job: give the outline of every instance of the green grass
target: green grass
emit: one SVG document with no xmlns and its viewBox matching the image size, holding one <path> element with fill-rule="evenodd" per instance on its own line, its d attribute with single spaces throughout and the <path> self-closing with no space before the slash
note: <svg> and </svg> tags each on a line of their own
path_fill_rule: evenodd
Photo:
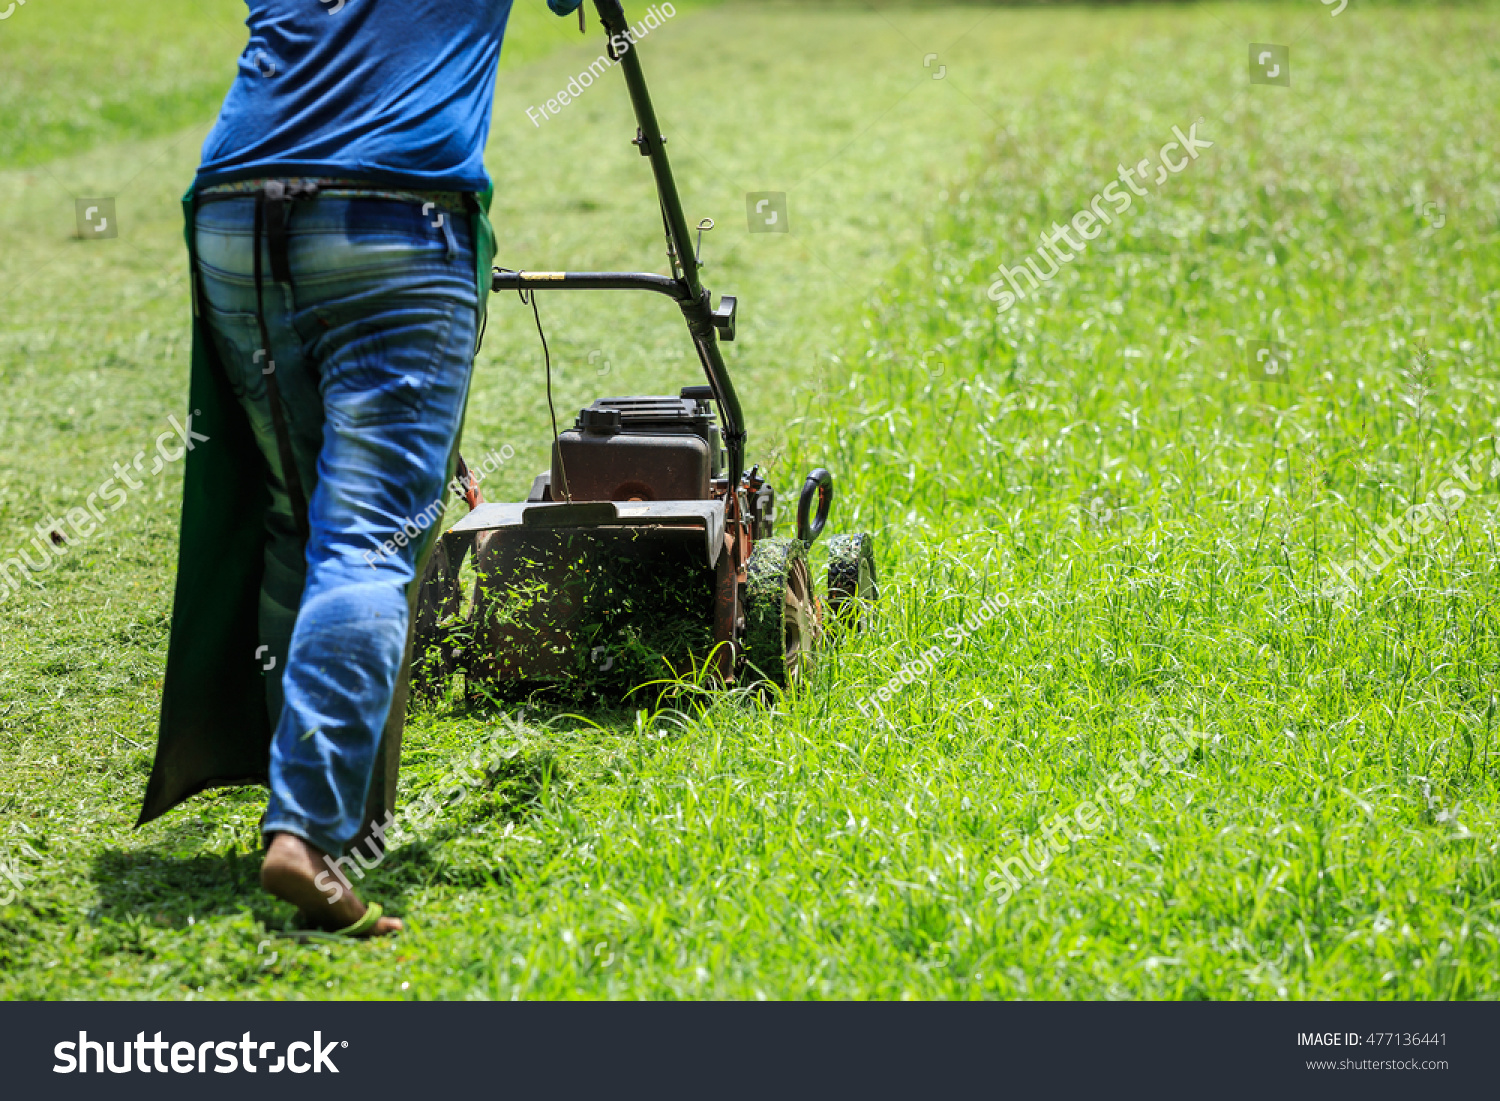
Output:
<svg viewBox="0 0 1500 1101">
<path fill-rule="evenodd" d="M 1500 52 L 1493 7 L 1412 9 L 1234 6 L 1030 11 L 733 5 L 674 21 L 648 57 L 690 210 L 720 220 L 707 242 L 712 285 L 743 294 L 742 337 L 730 352 L 752 415 L 753 449 L 789 487 L 815 462 L 839 473 L 838 525 L 877 533 L 885 598 L 873 629 L 827 656 L 809 686 L 787 698 L 680 697 L 677 712 L 597 716 L 599 728 L 533 708 L 519 716 L 447 702 L 411 716 L 402 800 L 467 789 L 364 882 L 411 926 L 399 941 L 355 947 L 266 942 L 290 914 L 254 889 L 259 792 L 206 795 L 136 834 L 129 829 L 149 765 L 169 606 L 178 472 L 170 469 L 36 591 L 0 603 L 0 841 L 27 883 L 0 915 L 0 993 L 7 997 L 940 997 L 1491 998 L 1497 993 L 1496 505 L 1498 177 Z M 171 128 L 0 174 L 1 384 L 0 552 L 149 443 L 183 402 L 187 329 L 174 197 L 193 169 L 193 143 Z M 653 201 L 618 89 L 601 88 L 539 130 L 523 114 L 588 55 L 567 43 L 502 80 L 489 162 L 497 180 L 501 259 L 538 267 L 655 264 Z M 565 410 L 601 392 L 651 392 L 692 379 L 671 308 L 609 298 L 543 302 Z M 476 448 L 514 446 L 501 489 L 517 493 L 544 460 L 548 435 L 535 336 L 518 303 L 496 299 L 466 432 Z M 1212 149 L 1135 204 L 1040 291 L 999 316 L 985 288 L 1117 175 L 1198 118 Z M 1184 726 L 1207 736 L 1001 906 L 991 872 L 1044 829 Z M 1452 460 L 1480 455 L 1483 488 L 1352 597 L 1336 600 L 1327 570 L 1442 481 Z M 71 242 L 72 192 L 119 180 L 120 241 Z M 743 192 L 789 191 L 793 234 L 746 235 Z M 1291 43 L 1292 88 L 1247 85 L 1246 42 Z M 869 695 L 934 645 L 936 670 L 867 714 Z M 1271 339 L 1291 351 L 1284 382 L 1255 378 L 1248 344 Z M 1001 593 L 1008 608 L 961 646 L 943 633 Z"/>
</svg>

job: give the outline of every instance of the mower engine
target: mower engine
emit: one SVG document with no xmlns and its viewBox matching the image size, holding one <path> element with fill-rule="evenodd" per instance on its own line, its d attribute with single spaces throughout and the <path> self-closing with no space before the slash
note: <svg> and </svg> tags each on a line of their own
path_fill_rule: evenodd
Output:
<svg viewBox="0 0 1500 1101">
<path fill-rule="evenodd" d="M 472 681 L 523 692 L 566 683 L 610 694 L 712 661 L 732 681 L 747 623 L 745 572 L 735 569 L 734 525 L 725 521 L 728 485 L 721 434 L 708 386 L 690 386 L 679 395 L 602 398 L 589 405 L 554 443 L 550 469 L 537 477 L 525 503 L 482 503 L 443 536 L 426 573 L 418 610 L 415 666 L 420 686 L 461 668 Z M 742 499 L 749 505 L 753 538 L 772 539 L 775 491 L 754 469 L 742 478 Z M 471 552 L 477 578 L 471 608 L 463 614 L 458 568 Z M 820 613 L 807 588 L 801 636 L 811 645 Z M 775 664 L 779 674 L 784 665 L 779 648 Z"/>
<path fill-rule="evenodd" d="M 708 386 L 685 388 L 680 397 L 632 397 L 600 399 L 581 412 L 574 427 L 560 435 L 554 448 L 551 469 L 533 488 L 532 500 L 632 501 L 709 500 L 714 494 L 716 480 L 723 479 L 724 456 L 719 428 L 712 411 Z"/>
</svg>

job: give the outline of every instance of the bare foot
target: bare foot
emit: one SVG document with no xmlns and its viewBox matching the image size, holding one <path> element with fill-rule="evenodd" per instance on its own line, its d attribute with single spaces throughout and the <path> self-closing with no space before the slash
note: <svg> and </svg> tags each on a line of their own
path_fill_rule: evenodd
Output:
<svg viewBox="0 0 1500 1101">
<path fill-rule="evenodd" d="M 314 927 L 331 931 L 350 927 L 365 914 L 367 907 L 352 891 L 343 889 L 334 876 L 325 881 L 340 887 L 337 900 L 331 900 L 326 892 L 317 885 L 317 877 L 328 870 L 321 852 L 296 835 L 279 832 L 274 834 L 261 870 L 260 879 L 262 887 L 271 894 L 296 906 L 306 920 Z M 400 932 L 404 926 L 398 918 L 382 916 L 364 937 L 385 936 Z"/>
</svg>

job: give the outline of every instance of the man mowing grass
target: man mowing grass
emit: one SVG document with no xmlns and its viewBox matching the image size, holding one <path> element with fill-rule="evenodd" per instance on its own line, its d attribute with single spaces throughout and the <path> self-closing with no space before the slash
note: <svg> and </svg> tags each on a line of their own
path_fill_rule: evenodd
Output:
<svg viewBox="0 0 1500 1101">
<path fill-rule="evenodd" d="M 156 758 L 140 821 L 154 818 L 197 791 L 225 784 L 269 782 L 262 886 L 297 907 L 306 926 L 356 936 L 395 934 L 402 924 L 348 890 L 325 893 L 315 881 L 363 830 L 381 838 L 369 804 L 393 805 L 392 790 L 372 800 L 372 780 L 398 752 L 411 603 L 436 524 L 414 540 L 400 534 L 412 518 L 442 500 L 453 464 L 484 312 L 494 243 L 487 217 L 490 184 L 482 162 L 499 53 L 513 0 L 407 0 L 402 4 L 324 0 L 248 0 L 250 39 L 184 204 L 193 281 L 192 427 L 205 441 L 188 454 L 174 611 Z M 547 0 L 559 16 L 575 12 L 582 0 Z"/>
</svg>

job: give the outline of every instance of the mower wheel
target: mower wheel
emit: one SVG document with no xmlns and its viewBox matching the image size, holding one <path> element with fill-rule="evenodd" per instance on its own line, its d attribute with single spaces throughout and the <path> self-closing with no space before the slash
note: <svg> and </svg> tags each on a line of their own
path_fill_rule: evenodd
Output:
<svg viewBox="0 0 1500 1101">
<path fill-rule="evenodd" d="M 873 536 L 867 532 L 832 537 L 828 544 L 828 606 L 831 619 L 861 632 L 867 625 L 869 612 L 878 599 L 878 585 Z"/>
<path fill-rule="evenodd" d="M 776 538 L 758 541 L 749 559 L 744 648 L 752 681 L 761 680 L 784 687 L 797 681 L 806 671 L 818 638 L 819 618 L 804 544 L 798 539 Z"/>
</svg>

